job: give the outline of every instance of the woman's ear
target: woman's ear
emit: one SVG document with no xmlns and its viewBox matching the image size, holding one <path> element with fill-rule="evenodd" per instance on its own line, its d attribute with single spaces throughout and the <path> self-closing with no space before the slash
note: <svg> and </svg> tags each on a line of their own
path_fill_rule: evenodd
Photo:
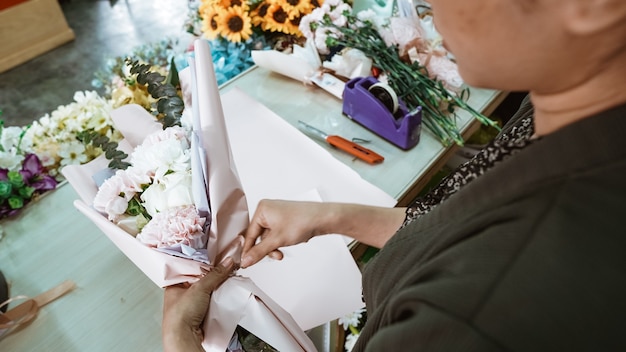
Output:
<svg viewBox="0 0 626 352">
<path fill-rule="evenodd" d="M 567 29 L 570 33 L 581 35 L 590 35 L 597 34 L 614 25 L 624 25 L 626 22 L 626 0 L 565 0 L 560 2 L 563 6 L 564 10 L 561 14 Z"/>
</svg>

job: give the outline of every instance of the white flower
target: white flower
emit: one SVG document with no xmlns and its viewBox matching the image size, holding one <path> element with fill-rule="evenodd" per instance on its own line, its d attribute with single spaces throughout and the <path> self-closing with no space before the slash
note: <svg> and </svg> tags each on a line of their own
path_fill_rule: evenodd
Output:
<svg viewBox="0 0 626 352">
<path fill-rule="evenodd" d="M 366 9 L 368 10 L 364 10 L 357 12 L 356 17 L 362 22 L 369 22 L 373 24 L 376 23 L 378 15 L 375 11 L 371 9 Z"/>
<path fill-rule="evenodd" d="M 328 0 L 324 1 L 323 7 L 327 7 L 331 9 L 335 7 L 344 3 L 343 0 Z"/>
<path fill-rule="evenodd" d="M 13 126 L 11 127 L 6 127 L 2 128 L 2 131 L 0 137 L 0 143 L 5 152 L 17 148 L 20 141 L 20 135 L 22 132 L 22 128 Z"/>
<path fill-rule="evenodd" d="M 10 151 L 0 152 L 0 168 L 4 168 L 10 171 L 15 171 L 20 169 L 22 161 L 24 158 L 24 156 L 16 153 L 14 149 Z"/>
<path fill-rule="evenodd" d="M 347 336 L 346 335 L 346 339 L 344 347 L 346 351 L 347 352 L 351 352 L 354 347 L 354 346 L 360 335 L 361 334 L 351 334 Z"/>
<path fill-rule="evenodd" d="M 344 330 L 348 329 L 350 326 L 357 327 L 358 327 L 360 320 L 362 316 L 365 311 L 365 308 L 362 308 L 355 311 L 354 312 L 343 317 L 338 319 L 338 323 L 342 325 L 343 325 Z"/>
<path fill-rule="evenodd" d="M 189 143 L 183 128 L 169 128 L 163 131 L 160 131 L 146 138 L 143 144 L 136 147 L 134 151 L 131 155 L 130 161 L 133 166 L 154 177 L 156 182 L 161 181 L 166 174 L 170 172 L 182 172 L 190 169 L 190 156 Z"/>
<path fill-rule="evenodd" d="M 333 9 L 330 11 L 329 15 L 331 19 L 332 23 L 340 27 L 346 26 L 347 22 L 347 18 L 344 14 L 344 12 L 350 13 L 352 9 L 351 8 L 349 4 L 345 3 L 342 2 L 342 3 L 338 5 Z"/>
<path fill-rule="evenodd" d="M 49 168 L 51 174 L 57 174 L 57 168 L 69 164 L 84 163 L 96 157 L 102 152 L 98 149 L 92 148 L 88 149 L 89 155 L 84 154 L 88 151 L 77 146 L 76 134 L 90 128 L 109 137 L 113 141 L 121 140 L 119 133 L 113 133 L 114 129 L 110 115 L 112 108 L 112 103 L 101 97 L 94 91 L 79 91 L 74 94 L 74 102 L 59 107 L 54 111 L 43 116 L 33 123 L 26 133 L 22 143 L 28 143 L 28 151 L 34 152 L 40 156 L 45 154 L 45 158 L 41 158 L 43 165 Z M 25 151 L 27 144 L 22 144 Z"/>
<path fill-rule="evenodd" d="M 65 144 L 61 145 L 59 149 L 58 154 L 61 159 L 60 164 L 63 166 L 68 165 L 79 164 L 83 163 L 87 161 L 87 157 L 85 154 L 85 147 L 82 143 L 78 142 L 72 142 Z"/>
<path fill-rule="evenodd" d="M 169 208 L 193 204 L 193 196 L 191 192 L 191 171 L 177 172 L 166 174 L 160 181 L 156 181 L 143 192 L 140 197 L 147 212 L 153 217 L 160 212 L 167 210 Z"/>
<path fill-rule="evenodd" d="M 327 46 L 326 41 L 329 35 L 338 38 L 342 35 L 337 29 L 325 27 L 318 27 L 315 32 L 315 40 L 314 38 L 315 45 L 318 50 L 320 54 L 327 54 L 330 52 Z"/>
<path fill-rule="evenodd" d="M 305 37 L 313 39 L 316 36 L 311 25 L 315 23 L 319 23 L 323 21 L 324 17 L 327 13 L 326 10 L 330 11 L 330 8 L 326 8 L 318 7 L 313 10 L 312 12 L 307 15 L 303 16 L 300 22 L 299 28 Z"/>
</svg>

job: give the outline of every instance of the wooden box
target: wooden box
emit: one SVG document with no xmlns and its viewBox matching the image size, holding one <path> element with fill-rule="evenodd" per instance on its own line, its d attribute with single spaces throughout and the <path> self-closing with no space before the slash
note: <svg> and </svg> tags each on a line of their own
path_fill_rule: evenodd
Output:
<svg viewBox="0 0 626 352">
<path fill-rule="evenodd" d="M 57 0 L 28 0 L 0 11 L 0 72 L 3 72 L 54 48 L 74 39 L 74 32 L 69 28 L 62 11 Z"/>
</svg>

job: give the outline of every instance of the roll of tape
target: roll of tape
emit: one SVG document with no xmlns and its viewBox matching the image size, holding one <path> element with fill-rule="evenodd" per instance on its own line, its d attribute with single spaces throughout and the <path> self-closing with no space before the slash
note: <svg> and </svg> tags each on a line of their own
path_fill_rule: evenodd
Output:
<svg viewBox="0 0 626 352">
<path fill-rule="evenodd" d="M 398 109 L 398 99 L 396 94 L 394 90 L 390 86 L 385 83 L 381 82 L 377 82 L 369 87 L 368 90 L 375 98 L 382 102 L 385 107 L 394 115 Z"/>
</svg>

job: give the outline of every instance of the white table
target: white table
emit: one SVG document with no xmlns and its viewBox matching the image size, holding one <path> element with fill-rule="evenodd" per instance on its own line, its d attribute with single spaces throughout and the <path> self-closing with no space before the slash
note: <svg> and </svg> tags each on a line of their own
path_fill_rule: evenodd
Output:
<svg viewBox="0 0 626 352">
<path fill-rule="evenodd" d="M 0 340 L 0 351 L 161 351 L 161 324 L 162 290 L 156 286 L 140 271 L 88 220 L 73 207 L 72 202 L 79 197 L 67 183 L 31 205 L 17 218 L 1 222 L 5 236 L 0 242 L 0 267 L 10 283 L 11 289 L 10 295 L 27 295 L 33 297 L 67 279 L 73 280 L 78 286 L 74 291 L 42 308 L 37 319 L 25 329 Z M 318 88 L 304 86 L 300 83 L 259 68 L 254 68 L 221 87 L 224 92 L 237 86 L 294 125 L 300 118 L 321 129 L 350 138 L 358 137 L 372 140 L 368 147 L 385 156 L 384 164 L 372 166 L 321 143 L 336 157 L 356 170 L 362 177 L 385 191 L 404 205 L 412 199 L 432 174 L 442 166 L 453 148 L 443 148 L 429 133 L 423 132 L 420 145 L 406 152 L 386 142 L 342 115 L 340 101 Z M 487 90 L 473 90 L 470 103 L 475 109 L 490 112 L 505 95 Z M 468 134 L 477 126 L 466 114 L 462 114 L 459 122 L 464 135 Z"/>
<path fill-rule="evenodd" d="M 258 67 L 254 67 L 237 78 L 224 84 L 221 89 L 225 92 L 236 86 L 266 106 L 291 124 L 297 126 L 298 120 L 302 120 L 328 133 L 340 135 L 347 139 L 358 137 L 372 142 L 364 145 L 386 158 L 382 164 L 372 166 L 330 146 L 322 141 L 316 141 L 332 153 L 335 157 L 355 170 L 365 179 L 398 200 L 398 205 L 406 205 L 414 198 L 430 179 L 445 163 L 457 147 L 444 148 L 434 136 L 423 128 L 419 144 L 408 151 L 404 151 L 386 141 L 357 123 L 342 115 L 341 101 L 316 86 L 306 86 L 300 82 Z M 506 98 L 506 93 L 481 89 L 472 89 L 468 103 L 476 110 L 488 115 Z M 460 111 L 457 124 L 465 140 L 479 127 L 480 123 L 464 111 Z"/>
</svg>

